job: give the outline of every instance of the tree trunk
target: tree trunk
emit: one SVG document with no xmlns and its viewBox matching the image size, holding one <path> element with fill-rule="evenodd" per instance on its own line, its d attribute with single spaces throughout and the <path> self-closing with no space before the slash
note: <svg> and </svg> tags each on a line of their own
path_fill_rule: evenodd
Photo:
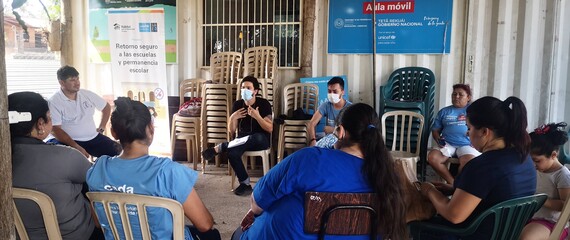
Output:
<svg viewBox="0 0 570 240">
<path fill-rule="evenodd" d="M 12 195 L 12 176 L 11 153 L 11 145 L 9 129 L 7 95 L 7 87 L 6 70 L 5 53 L 4 24 L 0 24 L 0 33 L 2 37 L 0 37 L 0 121 L 0 182 L 3 182 L 0 185 L 0 239 L 15 239 L 14 231 Z M 0 19 L 4 20 L 3 5 L 0 5 Z"/>
<path fill-rule="evenodd" d="M 311 77 L 312 75 L 313 44 L 314 38 L 314 33 L 316 14 L 316 0 L 305 0 L 303 7 L 303 33 L 302 40 L 301 63 L 301 77 Z"/>
<path fill-rule="evenodd" d="M 72 23 L 72 13 L 71 9 L 72 0 L 63 0 L 61 6 L 62 10 L 61 23 L 61 59 L 60 61 L 62 66 L 68 65 L 73 66 L 73 46 Z"/>
</svg>

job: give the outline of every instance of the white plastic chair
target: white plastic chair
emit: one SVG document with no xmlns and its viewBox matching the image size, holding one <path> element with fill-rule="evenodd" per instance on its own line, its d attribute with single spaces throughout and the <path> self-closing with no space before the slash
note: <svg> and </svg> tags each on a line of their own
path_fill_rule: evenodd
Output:
<svg viewBox="0 0 570 240">
<path fill-rule="evenodd" d="M 383 114 L 381 119 L 382 125 L 382 131 L 383 139 L 387 146 L 391 146 L 390 153 L 394 159 L 400 159 L 403 161 L 408 161 L 409 165 L 413 167 L 413 173 L 417 175 L 417 163 L 420 158 L 420 147 L 421 139 L 424 123 L 424 116 L 418 113 L 409 111 L 391 111 Z M 387 136 L 391 132 L 391 144 L 386 142 Z M 391 125 L 389 130 L 387 133 L 387 124 L 390 123 Z M 412 145 L 415 140 L 415 147 Z"/>
<path fill-rule="evenodd" d="M 12 196 L 13 200 L 18 199 L 25 199 L 33 201 L 38 205 L 41 212 L 48 239 L 53 240 L 58 240 L 62 239 L 57 218 L 56 210 L 53 202 L 49 196 L 41 192 L 33 190 L 20 188 L 12 188 Z M 28 240 L 29 238 L 26 230 L 22 220 L 17 209 L 15 201 L 13 201 L 14 221 L 19 238 L 23 240 Z"/>
<path fill-rule="evenodd" d="M 96 204 L 100 204 L 104 207 L 105 217 L 109 222 L 110 228 L 115 239 L 121 239 L 117 227 L 113 213 L 118 211 L 122 225 L 122 230 L 127 240 L 133 240 L 133 234 L 130 221 L 128 219 L 134 217 L 128 213 L 136 210 L 140 226 L 141 234 L 143 239 L 151 239 L 149 224 L 147 216 L 147 207 L 154 207 L 163 208 L 169 211 L 172 215 L 173 231 L 173 239 L 184 239 L 184 211 L 181 204 L 174 200 L 166 198 L 134 194 L 111 192 L 88 192 L 87 195 L 91 202 L 92 206 L 95 210 Z M 98 219 L 103 219 L 102 216 L 97 215 Z M 136 205 L 136 209 L 131 207 Z"/>
</svg>

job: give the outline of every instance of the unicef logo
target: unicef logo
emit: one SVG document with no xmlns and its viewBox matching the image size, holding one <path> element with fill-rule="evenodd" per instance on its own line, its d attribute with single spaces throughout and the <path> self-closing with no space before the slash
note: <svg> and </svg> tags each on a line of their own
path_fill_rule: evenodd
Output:
<svg viewBox="0 0 570 240">
<path fill-rule="evenodd" d="M 343 28 L 344 26 L 344 20 L 340 18 L 336 18 L 338 19 L 335 19 L 334 24 L 335 28 Z"/>
</svg>

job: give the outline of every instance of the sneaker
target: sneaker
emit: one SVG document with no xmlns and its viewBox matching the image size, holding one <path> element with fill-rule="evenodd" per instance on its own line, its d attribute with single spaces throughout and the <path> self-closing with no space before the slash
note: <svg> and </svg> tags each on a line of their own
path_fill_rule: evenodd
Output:
<svg viewBox="0 0 570 240">
<path fill-rule="evenodd" d="M 212 160 L 217 154 L 214 148 L 209 148 L 205 150 L 202 153 L 203 158 L 206 160 Z"/>
<path fill-rule="evenodd" d="M 245 183 L 240 183 L 240 185 L 233 191 L 235 195 L 242 196 L 251 194 L 252 190 L 252 189 L 251 185 L 243 184 Z"/>
</svg>

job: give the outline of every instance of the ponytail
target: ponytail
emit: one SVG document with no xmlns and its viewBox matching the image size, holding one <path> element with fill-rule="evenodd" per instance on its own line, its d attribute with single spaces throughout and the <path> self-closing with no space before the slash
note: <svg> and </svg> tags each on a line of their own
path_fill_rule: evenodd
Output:
<svg viewBox="0 0 570 240">
<path fill-rule="evenodd" d="M 530 137 L 526 130 L 528 125 L 527 120 L 527 113 L 526 108 L 523 102 L 518 98 L 511 96 L 506 99 L 502 104 L 503 108 L 506 112 L 509 120 L 506 125 L 508 130 L 504 135 L 505 142 L 507 146 L 513 146 L 519 153 L 521 157 L 521 161 L 525 161 L 524 160 L 530 152 Z"/>
<path fill-rule="evenodd" d="M 491 129 L 494 133 L 496 137 L 503 137 L 507 148 L 514 148 L 519 154 L 521 158 L 521 162 L 525 161 L 530 151 L 530 137 L 526 131 L 527 125 L 527 112 L 524 103 L 518 98 L 512 96 L 503 101 L 491 96 L 487 96 L 479 99 L 472 103 L 467 109 L 467 117 L 472 125 L 477 128 L 485 127 Z"/>
<path fill-rule="evenodd" d="M 402 239 L 407 235 L 405 221 L 395 221 L 395 219 L 405 219 L 406 215 L 406 210 L 401 180 L 395 170 L 395 165 L 393 160 L 386 148 L 382 138 L 381 132 L 377 126 L 364 130 L 363 139 L 360 143 L 364 156 L 364 163 L 362 169 L 363 173 L 379 197 L 379 201 L 376 202 L 375 208 L 383 216 L 378 219 L 379 227 L 385 239 Z"/>
<path fill-rule="evenodd" d="M 363 154 L 364 162 L 362 168 L 362 172 L 379 199 L 374 203 L 374 208 L 378 212 L 377 219 L 379 231 L 385 239 L 407 239 L 406 214 L 406 208 L 404 199 L 404 195 L 400 178 L 395 170 L 395 164 L 386 148 L 379 128 L 380 122 L 378 116 L 371 106 L 358 102 L 341 111 L 337 120 L 339 125 L 342 125 L 348 133 L 349 139 L 345 138 L 339 141 L 339 146 L 350 146 L 358 144 Z"/>
</svg>

